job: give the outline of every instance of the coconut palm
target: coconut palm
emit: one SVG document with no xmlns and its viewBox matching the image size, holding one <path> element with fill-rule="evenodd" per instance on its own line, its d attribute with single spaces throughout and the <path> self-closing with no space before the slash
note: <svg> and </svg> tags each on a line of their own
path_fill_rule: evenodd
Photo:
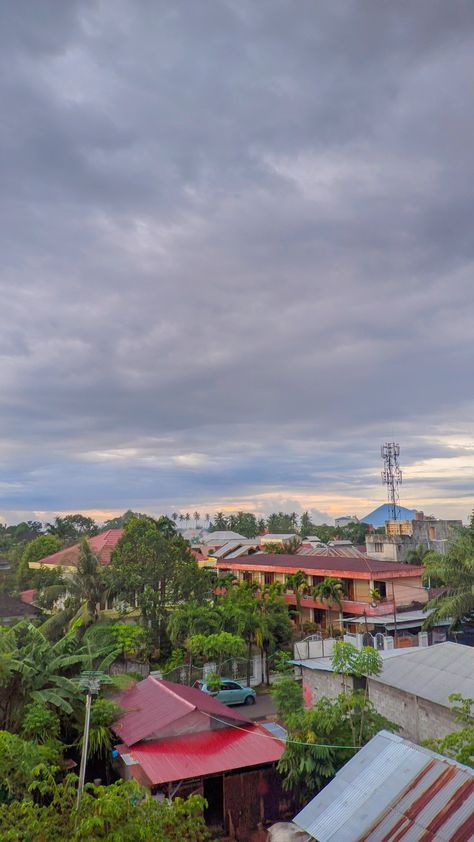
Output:
<svg viewBox="0 0 474 842">
<path fill-rule="evenodd" d="M 312 591 L 313 598 L 318 601 L 331 607 L 337 606 L 342 611 L 342 601 L 344 597 L 343 586 L 341 579 L 330 577 L 326 577 L 323 581 L 317 584 Z"/>
<path fill-rule="evenodd" d="M 447 619 L 452 619 L 451 627 L 459 624 L 462 620 L 471 618 L 474 614 L 474 529 L 470 527 L 459 531 L 449 544 L 447 552 L 443 555 L 431 551 L 423 558 L 426 569 L 426 577 L 440 584 L 444 589 L 442 593 L 429 601 L 425 608 L 433 610 L 424 625 L 427 629 L 440 620 Z"/>
<path fill-rule="evenodd" d="M 193 514 L 193 518 L 195 523 L 195 527 L 197 530 L 200 519 L 201 516 L 199 512 L 197 511 L 196 510 Z"/>
<path fill-rule="evenodd" d="M 308 582 L 306 574 L 303 571 L 299 570 L 294 573 L 286 575 L 286 583 L 287 589 L 294 593 L 296 604 L 296 612 L 299 618 L 301 615 L 301 599 L 304 594 L 308 592 Z"/>
</svg>

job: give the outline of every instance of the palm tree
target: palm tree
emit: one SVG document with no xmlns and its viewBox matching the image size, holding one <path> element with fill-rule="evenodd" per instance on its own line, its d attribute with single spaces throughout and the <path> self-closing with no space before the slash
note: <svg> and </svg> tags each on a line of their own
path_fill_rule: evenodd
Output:
<svg viewBox="0 0 474 842">
<path fill-rule="evenodd" d="M 303 571 L 299 570 L 297 572 L 287 575 L 286 582 L 287 589 L 294 593 L 296 602 L 296 612 L 299 620 L 301 613 L 301 598 L 308 590 L 308 582 L 306 574 Z"/>
<path fill-rule="evenodd" d="M 474 529 L 470 528 L 460 529 L 454 539 L 449 543 L 447 552 L 443 555 L 430 551 L 424 558 L 426 570 L 426 577 L 444 587 L 443 592 L 428 602 L 425 608 L 433 611 L 424 623 L 425 629 L 433 626 L 438 620 L 451 619 L 451 628 L 459 623 L 464 619 L 470 618 L 474 612 Z"/>
<path fill-rule="evenodd" d="M 196 510 L 193 514 L 193 518 L 195 522 L 195 526 L 196 530 L 198 528 L 198 524 L 200 520 L 200 513 L 197 511 Z"/>
<path fill-rule="evenodd" d="M 205 521 L 207 525 L 207 528 L 209 528 L 209 524 L 210 524 L 211 517 L 209 513 L 206 513 L 204 517 Z"/>
<path fill-rule="evenodd" d="M 327 577 L 312 589 L 312 594 L 314 599 L 327 605 L 329 609 L 329 625 L 332 629 L 331 616 L 331 609 L 337 606 L 340 613 L 342 610 L 342 601 L 344 597 L 343 585 L 340 578 Z"/>
<path fill-rule="evenodd" d="M 181 523 L 183 523 L 185 519 L 185 515 L 182 513 L 179 514 L 179 519 Z"/>
<path fill-rule="evenodd" d="M 172 520 L 175 522 L 176 522 L 179 516 L 179 513 L 177 512 L 173 512 L 171 516 Z"/>
<path fill-rule="evenodd" d="M 326 577 L 324 580 L 314 587 L 312 593 L 314 599 L 326 604 L 330 607 L 336 606 L 342 611 L 342 601 L 344 597 L 343 585 L 340 578 Z"/>
<path fill-rule="evenodd" d="M 407 564 L 416 565 L 422 565 L 426 556 L 429 552 L 428 548 L 422 544 L 418 544 L 415 548 L 410 549 L 407 554 L 405 561 Z"/>
<path fill-rule="evenodd" d="M 184 518 L 187 524 L 188 523 L 190 522 L 191 516 L 189 512 L 186 512 Z"/>
</svg>

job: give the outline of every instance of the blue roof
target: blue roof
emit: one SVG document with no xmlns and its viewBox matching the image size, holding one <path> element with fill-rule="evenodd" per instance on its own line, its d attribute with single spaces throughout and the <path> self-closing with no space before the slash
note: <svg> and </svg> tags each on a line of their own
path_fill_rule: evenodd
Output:
<svg viewBox="0 0 474 842">
<path fill-rule="evenodd" d="M 377 528 L 384 525 L 385 521 L 393 519 L 392 505 L 387 503 L 382 505 L 361 519 L 362 523 L 370 524 Z M 416 510 L 409 509 L 398 505 L 397 510 L 398 515 L 396 520 L 410 520 L 415 519 Z"/>
</svg>

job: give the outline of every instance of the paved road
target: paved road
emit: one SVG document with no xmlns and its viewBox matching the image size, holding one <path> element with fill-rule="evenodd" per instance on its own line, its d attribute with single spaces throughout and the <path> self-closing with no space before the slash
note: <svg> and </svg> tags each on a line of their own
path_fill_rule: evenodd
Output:
<svg viewBox="0 0 474 842">
<path fill-rule="evenodd" d="M 244 716 L 248 715 L 249 719 L 257 720 L 272 717 L 275 713 L 275 707 L 272 698 L 269 694 L 258 696 L 257 697 L 255 705 L 249 706 L 239 706 L 238 708 Z"/>
</svg>

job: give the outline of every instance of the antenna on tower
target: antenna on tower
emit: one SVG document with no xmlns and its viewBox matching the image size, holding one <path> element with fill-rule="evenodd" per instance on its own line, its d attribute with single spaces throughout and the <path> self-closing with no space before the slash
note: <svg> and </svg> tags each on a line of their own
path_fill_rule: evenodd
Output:
<svg viewBox="0 0 474 842">
<path fill-rule="evenodd" d="M 402 482 L 402 473 L 400 469 L 398 460 L 400 453 L 400 447 L 398 443 L 392 442 L 387 442 L 381 446 L 381 454 L 384 464 L 384 468 L 381 474 L 383 484 L 387 486 L 388 498 L 391 511 L 391 519 L 394 520 L 400 519 L 399 498 L 398 487 Z"/>
</svg>

